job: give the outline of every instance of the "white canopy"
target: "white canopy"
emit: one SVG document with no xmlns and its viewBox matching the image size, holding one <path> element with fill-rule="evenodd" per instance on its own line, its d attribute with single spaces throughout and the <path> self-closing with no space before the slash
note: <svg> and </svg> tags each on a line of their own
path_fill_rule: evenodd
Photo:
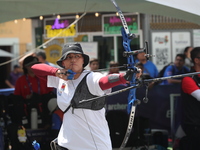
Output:
<svg viewBox="0 0 200 150">
<path fill-rule="evenodd" d="M 116 10 L 114 6 L 110 0 L 0 0 L 0 23 L 17 19 L 27 18 L 32 17 L 43 15 L 55 14 L 72 13 L 93 12 L 115 12 Z M 200 4 L 200 0 L 115 0 L 123 12 L 136 12 L 148 14 L 155 14 L 159 15 L 172 17 L 185 20 L 191 22 L 195 23 L 200 24 L 200 10 L 199 8 Z"/>
<path fill-rule="evenodd" d="M 0 57 L 14 57 L 14 55 L 8 52 L 1 49 L 0 50 Z"/>
</svg>

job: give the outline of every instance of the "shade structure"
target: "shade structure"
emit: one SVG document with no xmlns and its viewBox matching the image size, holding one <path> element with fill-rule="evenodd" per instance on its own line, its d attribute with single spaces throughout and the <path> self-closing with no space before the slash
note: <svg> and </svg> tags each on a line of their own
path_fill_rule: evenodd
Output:
<svg viewBox="0 0 200 150">
<path fill-rule="evenodd" d="M 110 0 L 12 0 L 6 1 L 8 0 L 0 0 L 0 23 L 10 21 L 15 19 L 19 19 L 33 17 L 37 16 L 44 15 L 67 13 L 77 13 L 90 12 L 94 13 L 97 12 L 115 12 L 116 10 L 114 6 Z M 166 16 L 184 20 L 195 23 L 200 24 L 200 9 L 198 8 L 200 5 L 200 0 L 115 0 L 123 12 L 137 12 L 146 14 L 150 14 Z"/>
<path fill-rule="evenodd" d="M 0 57 L 14 57 L 14 55 L 8 52 L 1 49 L 0 50 Z"/>
</svg>

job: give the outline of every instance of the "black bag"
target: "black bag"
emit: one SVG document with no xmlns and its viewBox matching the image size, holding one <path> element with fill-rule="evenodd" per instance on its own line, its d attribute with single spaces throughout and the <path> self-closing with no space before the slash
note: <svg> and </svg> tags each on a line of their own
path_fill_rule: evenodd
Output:
<svg viewBox="0 0 200 150">
<path fill-rule="evenodd" d="M 30 127 L 30 123 L 28 119 L 28 114 L 26 109 L 26 105 L 24 104 L 24 100 L 22 96 L 14 95 L 15 94 L 10 94 L 8 97 L 8 113 L 11 118 L 12 123 L 19 124 L 17 125 L 22 125 L 26 128 Z"/>
<path fill-rule="evenodd" d="M 163 77 L 164 75 L 164 73 L 166 69 L 168 66 L 173 64 L 171 61 L 170 63 L 164 66 L 160 71 L 158 75 L 158 77 Z"/>
</svg>

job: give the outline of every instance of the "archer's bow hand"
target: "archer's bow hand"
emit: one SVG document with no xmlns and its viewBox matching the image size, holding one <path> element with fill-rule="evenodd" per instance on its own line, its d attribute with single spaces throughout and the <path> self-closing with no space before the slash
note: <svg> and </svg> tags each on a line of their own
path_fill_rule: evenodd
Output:
<svg viewBox="0 0 200 150">
<path fill-rule="evenodd" d="M 136 74 L 136 78 L 140 78 L 140 77 L 142 74 L 141 69 L 136 67 L 134 68 L 136 69 L 132 69 L 132 68 L 127 70 L 124 76 L 124 78 L 128 81 L 132 81 L 132 79 L 135 72 Z"/>
</svg>

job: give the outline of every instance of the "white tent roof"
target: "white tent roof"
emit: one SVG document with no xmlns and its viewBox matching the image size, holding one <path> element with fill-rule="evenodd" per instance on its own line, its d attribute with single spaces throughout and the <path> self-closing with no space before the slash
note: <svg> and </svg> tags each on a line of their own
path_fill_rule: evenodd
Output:
<svg viewBox="0 0 200 150">
<path fill-rule="evenodd" d="M 14 57 L 14 55 L 8 52 L 1 49 L 0 50 L 0 57 Z"/>
<path fill-rule="evenodd" d="M 91 12 L 115 12 L 116 10 L 114 6 L 110 0 L 0 0 L 0 23 L 17 19 L 27 18 L 32 17 L 43 15 L 57 14 L 68 13 L 74 13 Z M 200 4 L 200 0 L 115 0 L 123 12 L 136 12 L 148 14 L 155 14 L 159 15 L 172 17 L 200 24 L 200 10 L 199 8 Z"/>
</svg>

